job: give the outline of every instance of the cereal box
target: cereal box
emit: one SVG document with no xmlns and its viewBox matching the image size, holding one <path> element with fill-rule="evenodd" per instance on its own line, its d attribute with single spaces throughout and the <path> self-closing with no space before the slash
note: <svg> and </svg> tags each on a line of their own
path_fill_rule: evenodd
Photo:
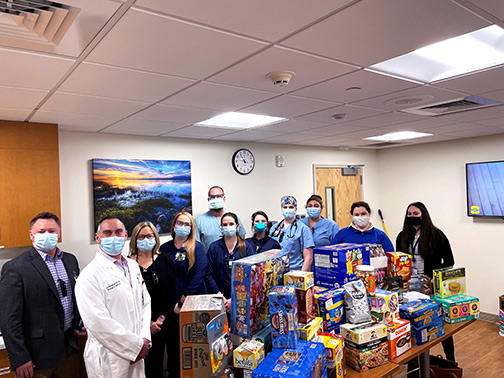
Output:
<svg viewBox="0 0 504 378">
<path fill-rule="evenodd" d="M 454 323 L 461 322 L 466 320 L 479 318 L 480 314 L 479 305 L 479 298 L 463 294 L 459 294 L 459 295 L 443 298 L 432 296 L 431 299 L 441 304 L 443 309 L 445 322 L 450 323 Z"/>
<path fill-rule="evenodd" d="M 316 336 L 323 331 L 322 324 L 322 318 L 318 317 L 313 318 L 308 324 L 299 324 L 299 337 L 301 340 L 312 341 L 315 337 Z"/>
<path fill-rule="evenodd" d="M 379 289 L 376 289 L 374 297 L 369 296 L 368 300 L 371 311 L 384 314 L 385 318 L 390 317 L 393 319 L 399 319 L 399 301 L 397 292 L 388 291 Z"/>
<path fill-rule="evenodd" d="M 237 260 L 232 262 L 231 289 L 231 332 L 240 336 L 248 338 L 266 325 L 268 316 L 268 293 L 273 286 L 281 285 L 283 280 L 283 275 L 288 271 L 289 263 L 289 255 L 288 251 L 272 250 Z"/>
<path fill-rule="evenodd" d="M 264 358 L 264 346 L 261 342 L 254 340 L 247 340 L 236 348 L 233 352 L 233 363 L 235 367 L 240 368 L 253 370 L 261 363 Z"/>
<path fill-rule="evenodd" d="M 356 280 L 356 265 L 369 265 L 370 261 L 370 255 L 369 246 L 354 244 L 340 244 L 331 246 L 319 247 L 314 247 L 314 273 L 315 285 L 330 288 L 339 288 L 348 282 Z"/>
<path fill-rule="evenodd" d="M 456 295 L 466 293 L 465 267 L 461 267 L 457 268 L 453 267 L 454 268 L 449 268 L 437 269 L 433 270 L 433 294 L 438 297 L 445 298 Z"/>
<path fill-rule="evenodd" d="M 372 368 L 377 367 L 388 362 L 388 345 L 386 336 L 379 339 L 358 345 L 351 342 L 345 339 L 345 344 L 346 364 L 360 372 L 366 371 Z"/>
<path fill-rule="evenodd" d="M 411 326 L 409 320 L 399 319 L 395 320 L 391 326 L 387 327 L 387 336 L 389 351 L 389 358 L 393 359 L 401 355 L 407 351 L 411 348 Z"/>
<path fill-rule="evenodd" d="M 339 289 L 331 289 L 315 295 L 318 304 L 319 314 L 323 321 L 323 328 L 325 332 L 334 332 L 338 333 L 338 329 L 344 320 L 344 298 L 345 290 L 341 288 Z"/>
<path fill-rule="evenodd" d="M 397 276 L 401 276 L 403 279 L 403 281 L 408 281 L 411 277 L 411 255 L 401 252 L 387 252 L 386 254 L 388 259 L 387 268 L 387 275 L 392 277 Z"/>
<path fill-rule="evenodd" d="M 313 341 L 315 342 L 324 343 L 326 350 L 327 374 L 328 378 L 343 378 L 346 373 L 346 364 L 344 352 L 344 340 L 341 335 L 327 334 L 323 334 L 321 335 L 317 335 Z"/>
<path fill-rule="evenodd" d="M 273 288 L 272 288 L 269 294 L 269 308 L 271 321 L 272 343 L 273 348 L 295 348 L 298 337 L 298 324 L 296 290 L 293 286 L 278 286 Z"/>
<path fill-rule="evenodd" d="M 319 310 L 317 298 L 321 295 L 320 294 L 326 291 L 330 290 L 332 290 L 327 288 L 319 286 L 314 286 L 314 308 L 315 316 L 320 316 L 320 310 Z"/>
<path fill-rule="evenodd" d="M 206 295 L 188 296 L 185 301 L 180 311 L 180 340 L 181 376 L 193 378 L 200 377 L 208 377 L 212 374 L 212 370 L 210 358 L 210 349 L 207 334 L 207 324 L 216 316 L 225 312 L 223 296 L 214 294 L 215 295 Z"/>
<path fill-rule="evenodd" d="M 296 289 L 296 293 L 298 304 L 298 317 L 300 323 L 307 323 L 315 317 L 315 311 L 313 302 L 314 302 L 313 286 L 306 290 Z"/>
<path fill-rule="evenodd" d="M 297 289 L 303 290 L 307 290 L 314 286 L 314 280 L 312 272 L 297 271 L 290 271 L 284 275 L 284 286 L 293 286 Z"/>
<path fill-rule="evenodd" d="M 414 346 L 420 346 L 426 343 L 434 340 L 445 335 L 444 326 L 444 322 L 442 319 L 438 319 L 424 327 L 418 328 L 411 328 L 412 338 L 412 342 Z"/>
<path fill-rule="evenodd" d="M 421 328 L 426 326 L 432 323 L 437 321 L 443 317 L 443 312 L 442 308 L 440 304 L 431 300 L 421 300 L 417 301 L 414 301 L 400 306 L 400 316 L 401 318 L 409 320 L 412 328 Z"/>
<path fill-rule="evenodd" d="M 340 330 L 341 330 L 341 334 L 345 339 L 346 341 L 350 341 L 356 344 L 363 344 L 380 339 L 386 338 L 387 334 L 387 330 L 386 326 L 380 323 L 374 322 L 365 322 L 367 323 L 355 324 L 348 323 L 341 325 Z"/>
</svg>

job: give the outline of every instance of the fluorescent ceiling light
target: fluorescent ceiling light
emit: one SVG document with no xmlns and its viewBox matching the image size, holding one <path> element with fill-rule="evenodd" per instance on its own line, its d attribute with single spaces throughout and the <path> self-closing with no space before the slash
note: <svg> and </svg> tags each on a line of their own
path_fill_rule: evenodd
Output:
<svg viewBox="0 0 504 378">
<path fill-rule="evenodd" d="M 194 124 L 198 126 L 217 127 L 239 129 L 246 129 L 258 127 L 280 122 L 287 120 L 286 118 L 268 116 L 244 113 L 233 112 L 229 112 L 210 118 L 210 119 Z"/>
<path fill-rule="evenodd" d="M 408 131 L 400 131 L 402 132 L 397 132 L 385 134 L 384 135 L 364 138 L 362 139 L 366 140 L 371 140 L 391 142 L 396 141 L 424 137 L 431 136 L 434 134 Z"/>
<path fill-rule="evenodd" d="M 504 63 L 504 30 L 495 24 L 476 31 L 439 42 L 419 49 L 407 54 L 370 66 L 369 68 L 375 72 L 416 80 L 428 83 L 496 66 Z"/>
</svg>

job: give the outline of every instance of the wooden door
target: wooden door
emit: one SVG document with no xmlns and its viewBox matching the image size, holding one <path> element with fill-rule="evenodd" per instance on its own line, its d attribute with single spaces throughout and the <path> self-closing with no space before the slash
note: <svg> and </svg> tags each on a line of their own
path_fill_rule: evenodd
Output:
<svg viewBox="0 0 504 378">
<path fill-rule="evenodd" d="M 347 226 L 352 222 L 352 217 L 349 212 L 352 203 L 362 200 L 362 195 L 361 168 L 357 169 L 358 173 L 355 175 L 342 175 L 342 168 L 317 168 L 315 173 L 316 177 L 316 193 L 322 197 L 324 202 L 324 208 L 322 211 L 322 216 L 336 221 L 341 229 Z"/>
</svg>

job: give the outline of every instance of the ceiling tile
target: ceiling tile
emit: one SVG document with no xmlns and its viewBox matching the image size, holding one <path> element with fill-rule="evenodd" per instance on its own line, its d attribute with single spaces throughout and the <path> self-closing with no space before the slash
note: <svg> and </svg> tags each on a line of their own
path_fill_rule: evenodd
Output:
<svg viewBox="0 0 504 378">
<path fill-rule="evenodd" d="M 282 42 L 285 46 L 292 47 L 365 67 L 412 51 L 426 45 L 469 32 L 488 26 L 488 22 L 449 1 L 429 0 L 374 0 L 359 2 L 295 35 Z"/>
<path fill-rule="evenodd" d="M 183 22 L 131 8 L 92 52 L 86 60 L 96 62 L 160 73 L 191 78 L 201 79 L 239 60 L 264 47 L 263 43 Z"/>
<path fill-rule="evenodd" d="M 350 140 L 350 138 L 338 137 L 327 137 L 323 138 L 318 138 L 305 141 L 292 144 L 299 144 L 313 146 L 317 146 L 334 147 L 342 145 L 346 145 L 348 140 Z"/>
<path fill-rule="evenodd" d="M 59 91 L 97 96 L 139 101 L 156 102 L 194 83 L 194 80 L 179 78 L 163 75 L 149 73 L 109 66 L 84 62 L 80 64 L 64 83 L 59 87 Z"/>
<path fill-rule="evenodd" d="M 309 130 L 307 133 L 314 135 L 334 136 L 352 132 L 367 130 L 364 128 L 348 124 L 335 124 L 333 125 L 327 126 L 319 128 Z"/>
<path fill-rule="evenodd" d="M 418 84 L 363 70 L 359 70 L 315 85 L 292 92 L 294 94 L 314 98 L 345 103 L 349 103 L 384 94 L 418 86 Z M 352 89 L 350 88 L 361 88 L 359 89 Z"/>
<path fill-rule="evenodd" d="M 504 134 L 504 130 L 503 129 L 487 127 L 480 127 L 482 128 L 477 128 L 466 130 L 455 132 L 445 134 L 447 135 L 454 136 L 463 138 L 466 137 L 475 137 L 489 135 L 500 134 Z"/>
<path fill-rule="evenodd" d="M 377 115 L 385 113 L 385 111 L 378 110 L 349 105 L 343 105 L 308 114 L 302 116 L 296 117 L 296 119 L 310 121 L 319 122 L 336 123 L 349 122 L 363 118 L 371 117 Z M 335 119 L 334 116 L 337 115 L 345 115 L 344 119 Z"/>
<path fill-rule="evenodd" d="M 485 92 L 490 92 L 504 89 L 504 66 L 497 68 L 491 69 L 452 79 L 436 83 L 435 86 L 467 93 L 467 94 L 478 95 Z"/>
<path fill-rule="evenodd" d="M 438 127 L 457 123 L 457 121 L 450 120 L 442 117 L 425 117 L 424 119 L 416 121 L 406 123 L 402 124 L 391 125 L 384 128 L 388 130 L 407 131 L 421 131 Z"/>
<path fill-rule="evenodd" d="M 455 123 L 455 124 L 440 126 L 428 129 L 424 129 L 423 131 L 428 133 L 432 133 L 436 135 L 442 135 L 457 132 L 471 130 L 473 129 L 484 128 L 481 126 L 468 123 Z"/>
<path fill-rule="evenodd" d="M 477 125 L 494 127 L 503 128 L 504 126 L 504 117 L 497 117 L 499 118 L 495 118 L 482 120 L 473 121 L 473 123 L 477 124 Z"/>
<path fill-rule="evenodd" d="M 182 128 L 186 124 L 180 123 L 161 122 L 137 119 L 128 118 L 104 129 L 100 132 L 122 134 L 145 135 L 155 136 L 163 134 Z"/>
<path fill-rule="evenodd" d="M 245 87 L 277 92 L 284 93 L 303 87 L 356 70 L 357 68 L 342 64 L 326 59 L 276 46 L 267 49 L 209 78 L 208 81 Z M 268 73 L 275 71 L 286 71 L 294 71 L 296 75 L 292 78 L 287 86 L 275 86 L 267 76 Z"/>
<path fill-rule="evenodd" d="M 499 91 L 486 92 L 481 94 L 481 96 L 487 98 L 504 103 L 504 90 L 497 90 Z"/>
<path fill-rule="evenodd" d="M 220 112 L 218 111 L 176 106 L 162 105 L 157 104 L 145 110 L 134 115 L 132 118 L 166 122 L 183 123 L 187 125 L 199 122 L 220 114 Z"/>
<path fill-rule="evenodd" d="M 229 134 L 234 132 L 234 130 L 227 129 L 223 128 L 214 128 L 193 126 L 189 126 L 184 128 L 171 132 L 161 135 L 163 136 L 172 137 L 182 137 L 202 139 L 207 139 L 218 136 Z"/>
<path fill-rule="evenodd" d="M 382 135 L 384 134 L 384 130 L 382 129 L 378 129 L 375 128 L 371 129 L 364 129 L 339 135 L 338 137 L 345 138 L 349 140 L 354 139 L 359 139 L 376 136 Z M 376 143 L 376 141 L 373 142 Z"/>
<path fill-rule="evenodd" d="M 480 109 L 446 115 L 442 117 L 444 118 L 456 121 L 477 123 L 482 120 L 501 117 L 504 117 L 504 105 L 499 105 L 501 106 L 496 106 Z"/>
<path fill-rule="evenodd" d="M 31 122 L 52 123 L 58 124 L 59 130 L 79 131 L 86 132 L 95 132 L 119 120 L 118 118 L 108 117 L 103 117 L 91 115 L 70 113 L 66 113 L 38 110 L 30 120 Z"/>
<path fill-rule="evenodd" d="M 73 94 L 61 92 L 56 92 L 41 106 L 41 110 L 57 112 L 63 110 L 67 113 L 87 114 L 99 116 L 124 118 L 132 114 L 149 105 L 148 103 L 130 101 L 92 96 Z"/>
<path fill-rule="evenodd" d="M 334 103 L 325 101 L 317 100 L 294 96 L 284 95 L 262 102 L 262 103 L 241 109 L 242 112 L 288 118 L 292 118 L 296 116 L 321 110 L 334 106 Z"/>
<path fill-rule="evenodd" d="M 255 141 L 272 137 L 276 137 L 284 135 L 282 133 L 265 131 L 259 129 L 253 130 L 240 131 L 230 134 L 212 138 L 213 139 L 219 140 L 242 141 Z"/>
<path fill-rule="evenodd" d="M 305 121 L 293 120 L 289 120 L 262 127 L 261 129 L 269 131 L 287 133 L 291 133 L 302 132 L 309 133 L 313 129 L 321 127 L 329 124 L 327 123 L 309 122 Z"/>
<path fill-rule="evenodd" d="M 470 0 L 472 3 L 494 16 L 504 21 L 504 8 L 501 0 Z"/>
<path fill-rule="evenodd" d="M 198 3 L 197 7 L 189 2 L 181 0 L 137 0 L 136 5 L 164 12 L 170 15 L 176 16 L 232 31 L 267 40 L 274 41 L 286 35 L 351 2 L 353 0 L 317 0 L 317 6 L 303 0 L 277 0 L 273 1 L 263 0 L 240 2 L 232 0 L 226 0 L 217 2 L 205 1 Z"/>
<path fill-rule="evenodd" d="M 13 121 L 25 121 L 26 119 L 32 111 L 31 109 L 16 109 L 0 108 L 0 119 L 2 120 Z"/>
<path fill-rule="evenodd" d="M 61 58 L 34 53 L 15 51 L 0 48 L 0 64 L 2 72 L 0 76 L 0 85 L 7 86 L 13 86 L 27 88 L 51 90 L 60 79 L 61 76 L 67 72 L 74 62 L 74 60 Z"/>
<path fill-rule="evenodd" d="M 287 144 L 291 144 L 297 142 L 301 142 L 316 138 L 314 135 L 311 135 L 295 133 L 293 134 L 285 134 L 281 136 L 274 137 L 270 137 L 266 139 L 259 140 L 259 142 L 264 143 L 273 143 L 280 144 L 284 143 Z"/>
<path fill-rule="evenodd" d="M 161 104 L 188 106 L 188 103 L 191 107 L 226 111 L 233 111 L 252 104 L 269 99 L 278 95 L 277 93 L 254 90 L 230 86 L 205 82 L 201 82 L 165 100 Z"/>
<path fill-rule="evenodd" d="M 35 108 L 46 95 L 48 91 L 39 90 L 31 89 L 27 89 L 8 87 L 0 87 L 0 91 L 1 107 L 4 108 L 27 109 L 31 109 Z"/>
<path fill-rule="evenodd" d="M 379 127 L 385 127 L 393 125 L 402 124 L 410 122 L 421 119 L 423 117 L 419 116 L 412 115 L 396 112 L 398 113 L 389 113 L 375 116 L 346 123 L 345 124 L 353 125 L 363 127 Z"/>
</svg>

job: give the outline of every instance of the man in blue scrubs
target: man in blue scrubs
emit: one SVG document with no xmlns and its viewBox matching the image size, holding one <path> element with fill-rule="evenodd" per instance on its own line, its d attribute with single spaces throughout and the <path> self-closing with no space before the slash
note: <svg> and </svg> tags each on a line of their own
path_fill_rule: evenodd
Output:
<svg viewBox="0 0 504 378">
<path fill-rule="evenodd" d="M 207 252 L 211 243 L 219 239 L 222 235 L 220 222 L 225 210 L 225 202 L 226 198 L 223 189 L 218 186 L 212 186 L 208 192 L 208 198 L 209 210 L 205 213 L 195 218 L 196 230 L 196 238 L 203 246 L 206 252 Z M 239 224 L 238 232 L 243 239 L 245 237 L 246 231 L 240 219 Z"/>
<path fill-rule="evenodd" d="M 296 218 L 297 200 L 292 196 L 283 196 L 281 200 L 282 212 L 284 219 L 271 227 L 269 235 L 280 243 L 282 250 L 289 252 L 290 260 L 290 270 L 297 270 L 310 271 L 313 258 L 313 250 L 314 244 L 311 230 Z"/>
</svg>

